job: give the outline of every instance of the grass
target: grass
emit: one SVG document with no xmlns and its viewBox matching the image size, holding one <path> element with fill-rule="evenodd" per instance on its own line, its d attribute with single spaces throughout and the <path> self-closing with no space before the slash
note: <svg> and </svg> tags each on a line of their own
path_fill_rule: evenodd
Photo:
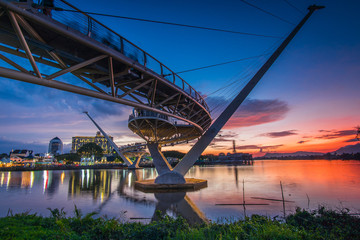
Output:
<svg viewBox="0 0 360 240">
<path fill-rule="evenodd" d="M 104 217 L 94 218 L 93 213 L 83 216 L 80 210 L 75 207 L 74 217 L 67 217 L 63 209 L 49 209 L 51 214 L 48 218 L 27 212 L 20 214 L 13 214 L 10 212 L 7 217 L 0 218 L 0 239 L 97 239 L 194 239 L 198 240 L 219 239 L 360 239 L 360 218 L 350 215 L 347 210 L 337 211 L 329 210 L 322 207 L 314 211 L 308 211 L 299 209 L 293 214 L 288 216 L 283 222 L 263 216 L 254 215 L 242 221 L 222 224 L 213 223 L 191 226 L 182 218 L 160 217 L 160 220 L 148 224 L 134 223 L 122 223 L 116 219 L 108 219 Z"/>
</svg>

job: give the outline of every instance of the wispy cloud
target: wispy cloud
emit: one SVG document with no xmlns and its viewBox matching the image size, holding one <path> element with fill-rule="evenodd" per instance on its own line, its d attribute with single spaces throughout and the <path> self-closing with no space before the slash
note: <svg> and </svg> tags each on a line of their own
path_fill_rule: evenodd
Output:
<svg viewBox="0 0 360 240">
<path fill-rule="evenodd" d="M 352 139 L 349 139 L 343 142 L 358 142 L 359 140 L 355 138 L 350 138 Z"/>
<path fill-rule="evenodd" d="M 346 136 L 351 136 L 352 134 L 355 138 L 356 132 L 356 131 L 352 129 L 350 130 L 319 130 L 319 132 L 324 133 L 326 133 L 315 137 L 317 139 L 334 139 Z"/>
<path fill-rule="evenodd" d="M 247 145 L 237 146 L 236 149 L 239 150 L 254 150 L 258 149 L 269 150 L 278 148 L 284 145 L 282 144 L 278 144 L 280 145 L 264 145 L 266 146 L 258 145 Z"/>
<path fill-rule="evenodd" d="M 298 130 L 288 130 L 286 131 L 272 132 L 261 134 L 261 136 L 265 136 L 273 138 L 285 137 L 288 136 L 295 135 L 299 134 L 295 132 Z"/>
<path fill-rule="evenodd" d="M 238 133 L 233 132 L 229 131 L 225 133 L 226 132 L 220 131 L 218 135 L 213 139 L 210 145 L 214 145 L 215 143 L 224 142 L 229 142 L 234 140 L 238 137 Z"/>
<path fill-rule="evenodd" d="M 289 110 L 288 104 L 286 102 L 275 99 L 273 100 L 261 100 L 252 99 L 244 101 L 244 102 L 230 119 L 226 125 L 225 125 L 224 129 L 228 129 L 244 127 L 253 126 L 267 123 L 271 122 L 278 121 L 284 118 L 286 114 Z"/>
</svg>

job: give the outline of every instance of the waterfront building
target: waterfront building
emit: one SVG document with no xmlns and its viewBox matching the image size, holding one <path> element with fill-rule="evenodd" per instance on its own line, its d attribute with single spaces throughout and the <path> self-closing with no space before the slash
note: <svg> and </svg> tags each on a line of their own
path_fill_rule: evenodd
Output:
<svg viewBox="0 0 360 240">
<path fill-rule="evenodd" d="M 239 152 L 236 151 L 236 147 L 235 140 L 233 140 L 233 153 L 228 153 L 225 155 L 224 153 L 220 153 L 218 157 L 220 161 L 229 161 L 233 162 L 240 161 L 249 161 L 253 159 L 251 154 Z"/>
<path fill-rule="evenodd" d="M 63 153 L 63 142 L 57 137 L 56 137 L 51 140 L 50 140 L 48 149 L 48 153 L 54 155 L 52 156 L 56 156 L 59 155 Z"/>
<path fill-rule="evenodd" d="M 110 144 L 104 136 L 103 137 L 99 131 L 98 131 L 94 137 L 82 136 L 78 136 L 72 137 L 72 149 L 71 151 L 72 153 L 76 153 L 80 147 L 87 143 L 93 142 L 102 148 L 104 154 L 110 155 L 113 153 L 113 149 Z M 109 136 L 110 139 L 113 140 L 113 137 Z"/>
<path fill-rule="evenodd" d="M 83 166 L 89 166 L 94 165 L 95 161 L 95 160 L 94 156 L 90 156 L 92 157 L 85 157 L 81 158 L 81 160 L 80 165 Z"/>
<path fill-rule="evenodd" d="M 38 159 L 37 164 L 42 165 L 50 165 L 55 163 L 56 161 L 56 159 L 55 159 L 53 154 L 49 153 L 46 153 L 45 156 Z"/>
<path fill-rule="evenodd" d="M 2 157 L 4 158 L 0 159 L 0 166 L 3 167 L 8 167 L 12 165 L 12 160 L 11 162 L 10 158 L 6 157 Z"/>
<path fill-rule="evenodd" d="M 252 160 L 252 154 L 244 153 L 240 153 L 242 152 L 236 153 L 236 152 L 234 153 L 227 153 L 226 155 L 223 153 L 219 154 L 219 160 L 224 161 L 229 161 L 246 160 Z"/>
<path fill-rule="evenodd" d="M 33 152 L 32 150 L 28 150 L 24 149 L 25 150 L 13 150 L 10 154 L 10 160 L 14 162 L 15 163 L 21 163 L 23 162 L 25 158 L 29 158 L 28 159 L 32 157 Z"/>
</svg>

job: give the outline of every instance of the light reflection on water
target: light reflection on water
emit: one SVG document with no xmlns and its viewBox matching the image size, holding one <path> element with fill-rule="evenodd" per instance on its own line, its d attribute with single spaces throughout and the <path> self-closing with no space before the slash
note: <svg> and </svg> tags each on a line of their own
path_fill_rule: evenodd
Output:
<svg viewBox="0 0 360 240">
<path fill-rule="evenodd" d="M 219 166 L 195 167 L 191 169 L 186 177 L 208 179 L 208 187 L 199 191 L 184 193 L 145 193 L 134 189 L 134 181 L 152 178 L 156 177 L 156 171 L 152 169 L 143 169 L 131 171 L 121 169 L 107 170 L 85 170 L 14 172 L 0 172 L 0 216 L 5 216 L 10 208 L 14 213 L 29 210 L 48 216 L 49 212 L 47 208 L 63 208 L 71 215 L 75 205 L 85 213 L 96 211 L 101 215 L 120 218 L 120 220 L 131 221 L 141 219 L 146 222 L 156 218 L 155 209 L 174 216 L 182 216 L 193 222 L 197 222 L 207 219 L 214 220 L 243 218 L 245 213 L 248 215 L 257 214 L 272 216 L 283 215 L 283 209 L 282 202 L 257 199 L 252 197 L 275 199 L 281 199 L 280 180 L 283 184 L 285 199 L 291 202 L 286 202 L 286 213 L 293 212 L 296 207 L 315 209 L 320 204 L 335 208 L 347 207 L 354 212 L 360 212 L 360 161 L 292 160 L 286 161 L 269 160 L 265 161 L 257 161 L 251 166 Z M 248 205 L 245 212 L 243 206 L 237 205 L 218 206 L 214 204 L 236 204 L 243 203 L 243 180 L 245 191 L 245 203 L 250 204 L 270 204 L 268 205 Z"/>
</svg>

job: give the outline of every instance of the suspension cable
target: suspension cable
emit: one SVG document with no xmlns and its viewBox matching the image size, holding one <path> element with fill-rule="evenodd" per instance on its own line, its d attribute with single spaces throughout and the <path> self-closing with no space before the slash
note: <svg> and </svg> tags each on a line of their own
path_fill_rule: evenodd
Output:
<svg viewBox="0 0 360 240">
<path fill-rule="evenodd" d="M 205 97 L 205 99 L 211 95 L 221 91 L 223 92 L 219 95 L 222 96 L 227 96 L 227 99 L 232 99 L 238 93 L 238 89 L 244 87 L 247 82 L 251 77 L 254 73 L 254 67 L 255 69 L 261 65 L 261 62 L 265 62 L 264 58 L 262 61 L 256 61 L 249 65 L 248 66 L 245 70 L 241 72 L 240 76 L 233 77 L 234 81 L 233 81 L 229 84 L 209 94 Z M 221 99 L 215 106 L 211 106 L 211 108 L 210 112 L 211 112 L 213 116 L 227 106 L 226 101 L 226 99 Z M 280 41 L 278 41 L 275 43 L 266 50 L 265 50 L 263 55 L 267 55 L 275 49 Z M 229 87 L 235 84 L 239 84 L 238 85 L 231 88 Z"/>
<path fill-rule="evenodd" d="M 239 0 L 242 2 L 246 4 L 263 12 L 280 20 L 287 23 L 293 25 L 297 25 L 287 20 L 272 13 L 257 6 L 244 0 Z"/>
<path fill-rule="evenodd" d="M 284 38 L 279 36 L 267 35 L 252 33 L 236 31 L 224 29 L 208 27 L 197 26 L 178 23 L 169 22 L 161 21 L 146 19 L 130 17 L 123 16 L 117 15 L 100 13 L 92 12 L 85 12 L 76 10 L 57 8 L 53 10 L 62 11 L 72 12 L 79 13 L 83 13 L 91 15 L 105 16 L 106 17 L 119 18 L 129 20 L 139 21 L 146 22 L 162 24 L 177 26 L 183 27 L 200 29 L 205 30 L 223 32 L 237 34 L 244 35 L 261 37 L 272 38 Z"/>
<path fill-rule="evenodd" d="M 298 8 L 293 4 L 291 3 L 287 0 L 282 0 L 285 2 L 290 6 L 296 10 L 300 13 L 305 15 L 305 12 L 304 12 Z"/>
<path fill-rule="evenodd" d="M 268 55 L 266 54 L 261 54 L 263 55 L 259 55 L 245 58 L 229 61 L 216 64 L 214 64 L 206 66 L 196 68 L 192 69 L 190 69 L 182 71 L 176 72 L 176 74 L 179 74 L 187 72 L 195 71 L 204 69 L 228 64 L 238 62 L 247 60 L 261 57 L 265 55 Z"/>
</svg>

